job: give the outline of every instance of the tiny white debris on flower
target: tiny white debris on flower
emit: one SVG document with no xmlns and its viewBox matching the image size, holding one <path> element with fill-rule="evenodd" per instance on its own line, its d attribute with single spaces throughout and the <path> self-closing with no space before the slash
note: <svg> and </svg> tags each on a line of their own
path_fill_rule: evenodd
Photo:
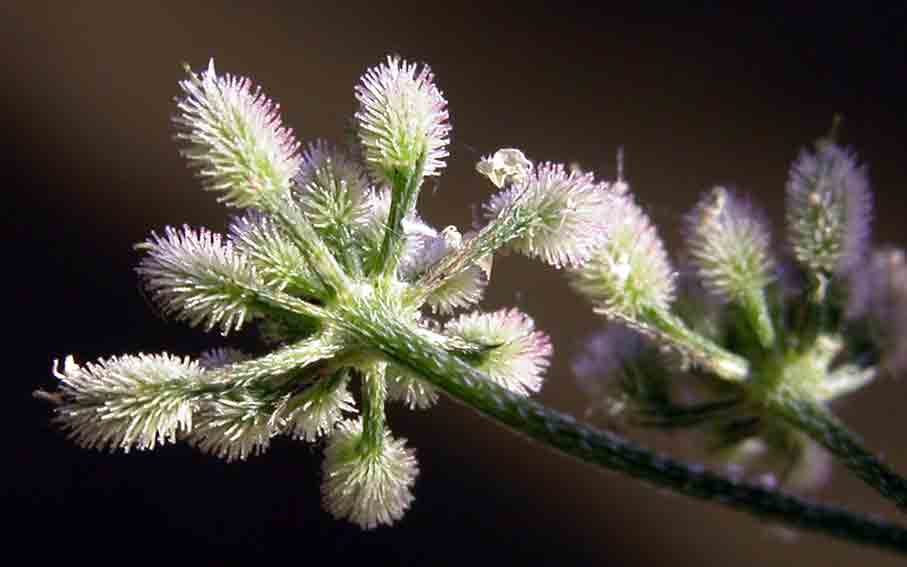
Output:
<svg viewBox="0 0 907 567">
<path fill-rule="evenodd" d="M 395 439 L 386 431 L 378 448 L 371 450 L 362 441 L 362 420 L 349 420 L 340 423 L 329 439 L 323 463 L 322 497 L 325 508 L 335 517 L 349 520 L 364 529 L 373 529 L 381 525 L 389 525 L 400 519 L 413 501 L 412 488 L 419 471 L 414 452 L 405 446 L 405 439 Z"/>
<path fill-rule="evenodd" d="M 512 148 L 505 148 L 497 151 L 493 155 L 482 158 L 476 165 L 476 170 L 481 174 L 489 178 L 496 187 L 503 189 L 505 185 L 521 183 L 533 172 L 533 165 L 520 150 Z"/>
<path fill-rule="evenodd" d="M 463 237 L 455 226 L 448 226 L 439 234 L 426 225 L 417 225 L 413 223 L 404 223 L 404 230 L 409 236 L 400 268 L 401 276 L 407 280 L 414 280 L 448 255 L 459 249 L 463 241 Z M 426 303 L 434 313 L 451 314 L 457 309 L 464 308 L 479 302 L 483 296 L 488 280 L 486 273 L 480 265 L 475 264 L 448 278 L 426 298 Z"/>
</svg>

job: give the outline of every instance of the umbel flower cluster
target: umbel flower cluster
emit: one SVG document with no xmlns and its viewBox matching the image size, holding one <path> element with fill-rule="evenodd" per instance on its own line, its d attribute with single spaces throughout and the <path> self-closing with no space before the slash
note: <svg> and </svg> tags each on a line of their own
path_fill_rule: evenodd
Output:
<svg viewBox="0 0 907 567">
<path fill-rule="evenodd" d="M 258 327 L 270 350 L 257 358 L 229 347 L 186 358 L 165 353 L 126 355 L 80 364 L 70 356 L 54 368 L 60 391 L 44 396 L 57 401 L 56 420 L 84 447 L 145 450 L 179 440 L 231 461 L 263 453 L 277 434 L 313 443 L 325 437 L 322 493 L 326 509 L 367 529 L 398 520 L 413 500 L 412 487 L 419 470 L 414 451 L 392 433 L 385 421 L 385 404 L 392 400 L 418 410 L 435 404 L 438 390 L 421 376 L 417 362 L 402 358 L 398 349 L 420 340 L 469 365 L 486 380 L 522 397 L 538 391 L 553 348 L 546 335 L 535 329 L 532 318 L 516 309 L 487 312 L 473 310 L 489 281 L 492 254 L 504 244 L 555 266 L 578 265 L 589 257 L 598 239 L 598 219 L 610 186 L 555 164 L 532 164 L 518 150 L 504 150 L 482 161 L 479 168 L 500 190 L 485 207 L 488 224 L 465 235 L 452 225 L 440 231 L 421 220 L 414 207 L 424 181 L 444 169 L 450 129 L 446 103 L 429 69 L 393 57 L 367 71 L 356 88 L 358 145 L 345 149 L 321 140 L 302 146 L 281 120 L 277 106 L 247 79 L 216 72 L 214 64 L 182 81 L 175 120 L 184 155 L 207 189 L 219 193 L 220 202 L 239 211 L 226 235 L 189 227 L 167 227 L 136 247 L 145 254 L 137 270 L 163 313 L 225 335 L 251 324 Z M 352 384 L 359 383 L 359 400 L 352 395 Z"/>
<path fill-rule="evenodd" d="M 866 385 L 883 370 L 893 373 L 904 369 L 903 334 L 907 327 L 904 308 L 907 297 L 907 271 L 902 252 L 885 248 L 871 249 L 869 235 L 871 203 L 866 171 L 852 151 L 836 144 L 832 136 L 801 152 L 791 166 L 787 183 L 786 248 L 775 252 L 764 218 L 746 198 L 726 187 L 716 187 L 705 194 L 686 218 L 686 253 L 676 273 L 645 214 L 630 202 L 608 211 L 604 225 L 608 241 L 573 279 L 576 288 L 594 301 L 596 311 L 619 323 L 592 337 L 573 365 L 580 383 L 602 402 L 596 409 L 628 424 L 671 431 L 693 429 L 704 435 L 706 448 L 715 459 L 730 466 L 773 471 L 761 477 L 770 483 L 779 480 L 794 488 L 813 488 L 826 477 L 830 456 L 815 443 L 832 444 L 827 431 L 804 423 L 811 411 L 826 419 L 825 405 Z"/>
<path fill-rule="evenodd" d="M 667 428 L 702 428 L 723 457 L 746 463 L 765 454 L 783 456 L 788 478 L 817 443 L 881 493 L 907 510 L 907 482 L 874 456 L 828 411 L 827 403 L 868 383 L 881 369 L 898 370 L 905 362 L 895 338 L 904 336 L 907 271 L 902 251 L 869 249 L 870 202 L 865 172 L 852 153 L 826 138 L 795 160 L 788 184 L 788 260 L 772 252 L 766 225 L 750 204 L 728 189 L 715 188 L 690 212 L 685 269 L 674 269 L 658 234 L 621 175 L 609 183 L 575 167 L 531 161 L 518 149 L 504 148 L 482 159 L 475 169 L 495 191 L 484 206 L 484 224 L 462 232 L 452 225 L 439 230 L 423 221 L 415 210 L 422 186 L 445 168 L 450 131 L 446 101 L 429 69 L 392 56 L 365 73 L 356 87 L 355 145 L 346 149 L 321 140 L 301 145 L 279 117 L 278 107 L 247 79 L 207 69 L 181 80 L 175 120 L 182 152 L 207 188 L 236 213 L 226 234 L 188 227 L 167 227 L 136 246 L 143 255 L 137 271 L 164 314 L 225 335 L 249 326 L 258 329 L 267 349 L 256 356 L 227 347 L 188 357 L 165 353 L 123 355 L 80 364 L 71 356 L 53 365 L 58 391 L 38 395 L 55 403 L 56 420 L 81 446 L 144 451 L 178 440 L 230 461 L 259 455 L 277 434 L 324 446 L 322 493 L 326 511 L 368 529 L 398 521 L 410 506 L 419 469 L 414 450 L 392 432 L 385 419 L 386 403 L 398 402 L 412 409 L 430 408 L 442 393 L 548 446 L 587 461 L 690 496 L 719 501 L 762 517 L 907 552 L 907 530 L 679 463 L 533 401 L 552 353 L 551 342 L 527 314 L 513 308 L 487 313 L 476 308 L 490 280 L 493 255 L 504 247 L 565 271 L 598 313 L 633 333 L 612 331 L 576 366 L 585 376 L 615 374 L 609 408 L 634 423 Z"/>
</svg>

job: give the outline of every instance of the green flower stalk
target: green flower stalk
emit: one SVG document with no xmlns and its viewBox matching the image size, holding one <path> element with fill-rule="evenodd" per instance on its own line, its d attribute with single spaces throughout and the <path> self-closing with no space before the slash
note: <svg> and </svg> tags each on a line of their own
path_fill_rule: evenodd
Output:
<svg viewBox="0 0 907 567">
<path fill-rule="evenodd" d="M 848 462 L 853 470 L 897 500 L 904 493 L 897 476 L 871 457 L 825 410 L 823 403 L 860 387 L 875 375 L 862 354 L 877 355 L 876 296 L 864 292 L 861 310 L 833 304 L 811 341 L 799 340 L 796 312 L 779 307 L 765 231 L 721 192 L 699 208 L 708 219 L 690 242 L 701 273 L 728 308 L 743 308 L 745 325 L 732 315 L 706 326 L 686 316 L 672 265 L 651 221 L 635 202 L 622 175 L 612 183 L 557 163 L 533 163 L 518 149 L 505 148 L 483 158 L 476 169 L 498 189 L 484 206 L 487 224 L 463 235 L 454 225 L 438 230 L 419 218 L 416 204 L 425 179 L 445 168 L 450 130 L 446 103 L 429 68 L 392 57 L 366 72 L 356 89 L 358 147 L 348 150 L 320 140 L 302 147 L 280 120 L 277 106 L 247 79 L 216 73 L 213 63 L 182 81 L 175 120 L 184 155 L 208 188 L 237 213 L 226 236 L 202 229 L 168 227 L 135 247 L 144 254 L 137 270 L 163 314 L 224 334 L 251 327 L 258 329 L 268 349 L 256 357 L 226 347 L 185 358 L 164 353 L 127 355 L 79 364 L 70 356 L 52 369 L 59 389 L 36 394 L 55 404 L 56 421 L 78 444 L 97 449 L 148 450 L 179 440 L 229 461 L 244 460 L 265 452 L 276 435 L 324 445 L 322 497 L 325 510 L 366 530 L 397 522 L 414 503 L 413 488 L 419 469 L 414 450 L 393 433 L 385 415 L 388 402 L 427 410 L 444 394 L 527 436 L 580 459 L 697 498 L 719 501 L 761 517 L 907 553 L 907 530 L 830 507 L 817 506 L 766 487 L 745 484 L 659 456 L 613 434 L 584 425 L 528 398 L 542 388 L 553 350 L 551 341 L 527 314 L 511 307 L 488 313 L 475 309 L 490 281 L 493 254 L 506 248 L 570 272 L 574 287 L 593 301 L 596 311 L 654 340 L 658 356 L 637 341 L 633 356 L 620 356 L 625 408 L 644 414 L 647 422 L 670 426 L 712 423 L 730 444 L 758 436 L 768 443 L 808 434 Z M 713 398 L 688 406 L 673 401 L 669 360 L 704 380 Z M 803 260 L 835 276 L 846 262 L 839 256 L 832 262 Z M 850 225 L 854 208 L 830 206 L 826 216 L 850 211 L 827 226 Z M 802 254 L 855 249 L 855 245 L 822 242 Z M 795 168 L 806 179 L 812 170 L 805 165 Z M 846 295 L 828 294 L 827 301 L 839 301 Z"/>
</svg>

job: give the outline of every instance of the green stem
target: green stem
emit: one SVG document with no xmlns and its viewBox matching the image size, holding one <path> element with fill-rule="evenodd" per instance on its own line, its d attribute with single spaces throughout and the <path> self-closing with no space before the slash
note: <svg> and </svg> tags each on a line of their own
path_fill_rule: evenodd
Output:
<svg viewBox="0 0 907 567">
<path fill-rule="evenodd" d="M 816 273 L 811 276 L 812 281 L 809 287 L 805 292 L 804 300 L 800 302 L 803 310 L 798 329 L 795 335 L 799 337 L 798 347 L 801 352 L 805 351 L 813 346 L 827 324 L 827 297 L 829 282 L 829 277 L 821 273 Z"/>
<path fill-rule="evenodd" d="M 741 295 L 740 299 L 740 303 L 762 347 L 767 350 L 773 349 L 776 339 L 774 327 L 767 303 L 764 290 L 760 288 L 755 290 L 748 290 Z"/>
<path fill-rule="evenodd" d="M 384 440 L 385 420 L 384 408 L 386 399 L 385 371 L 387 364 L 383 362 L 373 363 L 363 375 L 362 380 L 362 395 L 363 443 L 367 449 L 376 453 L 380 452 Z"/>
<path fill-rule="evenodd" d="M 667 343 L 678 348 L 684 353 L 692 357 L 698 363 L 716 375 L 726 380 L 737 382 L 743 382 L 749 378 L 749 363 L 744 359 L 724 349 L 692 330 L 680 319 L 669 312 L 657 309 L 647 309 L 642 315 L 641 319 L 652 326 L 654 331 Z"/>
<path fill-rule="evenodd" d="M 759 486 L 736 482 L 711 472 L 689 466 L 656 454 L 614 434 L 577 423 L 574 418 L 548 408 L 530 399 L 516 395 L 494 384 L 484 375 L 424 338 L 403 322 L 363 305 L 346 311 L 337 322 L 381 353 L 390 361 L 419 375 L 454 399 L 521 434 L 559 451 L 603 468 L 623 473 L 651 484 L 693 497 L 726 505 L 764 519 L 819 532 L 853 542 L 875 546 L 907 554 L 907 530 L 896 525 L 866 518 L 843 509 L 809 503 L 801 499 Z"/>
<path fill-rule="evenodd" d="M 424 168 L 425 154 L 419 158 L 414 169 L 410 170 L 396 169 L 392 180 L 390 209 L 384 236 L 374 272 L 389 276 L 393 274 L 397 267 L 406 238 L 403 228 L 403 220 L 415 209 L 422 180 L 422 172 Z"/>
<path fill-rule="evenodd" d="M 854 474 L 885 497 L 893 502 L 903 511 L 907 511 L 907 480 L 898 474 L 865 447 L 860 439 L 835 417 L 819 402 L 782 395 L 776 395 L 768 400 L 769 408 L 795 428 L 804 432 L 834 455 Z"/>
</svg>

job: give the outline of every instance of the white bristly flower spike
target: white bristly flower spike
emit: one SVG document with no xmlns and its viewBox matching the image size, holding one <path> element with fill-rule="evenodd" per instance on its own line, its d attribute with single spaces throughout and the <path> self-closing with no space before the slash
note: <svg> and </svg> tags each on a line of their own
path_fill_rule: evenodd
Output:
<svg viewBox="0 0 907 567">
<path fill-rule="evenodd" d="M 444 329 L 447 334 L 487 348 L 476 367 L 487 373 L 491 380 L 517 394 L 526 395 L 537 392 L 541 389 L 544 371 L 548 368 L 553 351 L 548 335 L 535 330 L 533 320 L 515 308 L 488 313 L 475 312 L 462 315 L 447 322 Z"/>
<path fill-rule="evenodd" d="M 295 183 L 299 188 L 299 200 L 302 208 L 312 225 L 323 234 L 330 234 L 364 223 L 367 219 L 371 192 L 366 174 L 360 165 L 339 149 L 322 140 L 308 145 L 304 153 L 301 167 Z"/>
<path fill-rule="evenodd" d="M 195 418 L 196 422 L 186 439 L 192 445 L 203 452 L 216 456 L 230 462 L 238 460 L 243 461 L 249 457 L 263 454 L 270 445 L 270 440 L 278 431 L 272 416 L 276 400 L 269 400 L 243 393 L 200 402 Z"/>
<path fill-rule="evenodd" d="M 829 274 L 846 274 L 859 262 L 865 260 L 869 237 L 871 210 L 871 197 L 865 167 L 861 166 L 852 152 L 826 140 L 819 140 L 815 153 L 804 150 L 791 167 L 787 184 L 787 220 L 790 242 L 797 261 L 811 271 Z"/>
<path fill-rule="evenodd" d="M 237 253 L 245 258 L 254 268 L 256 273 L 268 286 L 280 291 L 287 291 L 296 295 L 318 297 L 324 296 L 326 292 L 308 266 L 302 250 L 288 235 L 284 227 L 273 218 L 254 210 L 250 210 L 241 216 L 234 218 L 229 227 L 229 235 L 230 241 Z"/>
<path fill-rule="evenodd" d="M 687 243 L 693 261 L 704 284 L 715 294 L 726 301 L 743 300 L 746 296 L 762 290 L 772 281 L 774 264 L 769 248 L 770 241 L 769 234 L 751 206 L 722 187 L 716 187 L 703 197 L 687 218 Z"/>
<path fill-rule="evenodd" d="M 231 242 L 224 242 L 221 236 L 203 229 L 194 230 L 186 225 L 181 231 L 168 226 L 163 237 L 155 233 L 144 243 L 137 245 L 138 249 L 148 251 L 136 271 L 145 279 L 147 288 L 166 313 L 188 321 L 191 326 L 203 323 L 208 331 L 217 324 L 225 335 L 232 330 L 239 330 L 253 313 L 249 291 L 263 288 L 263 284 L 246 257 L 238 253 Z"/>
<path fill-rule="evenodd" d="M 606 206 L 599 208 L 603 213 L 599 220 L 606 240 L 595 250 L 590 260 L 581 267 L 572 271 L 572 284 L 581 293 L 586 296 L 605 313 L 635 320 L 642 308 L 651 308 L 666 311 L 673 300 L 675 287 L 675 276 L 662 241 L 648 217 L 633 200 L 629 194 L 611 193 L 608 198 Z"/>
<path fill-rule="evenodd" d="M 322 494 L 324 506 L 334 517 L 347 519 L 365 529 L 372 529 L 381 525 L 389 525 L 400 519 L 413 501 L 412 487 L 419 471 L 414 452 L 406 447 L 404 439 L 395 439 L 386 431 L 378 449 L 370 450 L 363 441 L 361 420 L 342 422 L 331 436 L 326 447 L 323 468 Z"/>
<path fill-rule="evenodd" d="M 356 412 L 355 402 L 347 387 L 345 380 L 335 377 L 310 387 L 309 390 L 290 399 L 283 417 L 286 421 L 286 426 L 292 437 L 298 439 L 313 442 L 325 435 L 329 434 L 342 419 L 344 414 Z"/>
<path fill-rule="evenodd" d="M 158 355 L 139 354 L 103 359 L 80 366 L 68 355 L 61 371 L 54 365 L 54 375 L 61 381 L 60 392 L 64 401 L 57 409 L 57 422 L 70 432 L 70 437 L 84 447 L 100 449 L 104 448 L 129 450 L 133 448 L 149 451 L 159 445 L 174 442 L 180 433 L 190 431 L 193 426 L 193 411 L 197 403 L 186 386 L 200 379 L 203 370 L 197 362 L 163 353 Z"/>
<path fill-rule="evenodd" d="M 601 241 L 602 233 L 601 221 L 602 209 L 607 191 L 607 184 L 596 182 L 591 173 L 568 172 L 562 164 L 542 163 L 537 165 L 534 172 L 521 181 L 494 195 L 485 206 L 486 216 L 491 219 L 512 213 L 518 207 L 531 219 L 521 236 L 513 240 L 509 245 L 518 252 L 539 259 L 554 267 L 577 266 L 586 261 Z"/>
<path fill-rule="evenodd" d="M 434 83 L 434 77 L 428 66 L 411 63 L 391 55 L 386 62 L 368 70 L 354 91 L 361 108 L 355 115 L 365 159 L 375 180 L 392 185 L 399 171 L 409 175 L 436 176 L 444 166 L 451 127 L 448 123 L 447 102 Z M 424 160 L 421 171 L 415 171 L 420 159 Z"/>
<path fill-rule="evenodd" d="M 173 119 L 179 130 L 176 138 L 187 141 L 188 147 L 181 152 L 198 171 L 206 189 L 223 192 L 219 200 L 236 207 L 256 206 L 267 196 L 287 193 L 300 166 L 299 147 L 291 129 L 283 126 L 279 114 L 279 106 L 268 98 L 246 78 L 229 75 L 217 76 L 212 59 L 207 70 L 198 75 L 193 73 L 179 84 L 185 95 L 178 100 L 178 113 Z"/>
<path fill-rule="evenodd" d="M 435 387 L 416 376 L 403 370 L 388 366 L 387 377 L 388 399 L 401 402 L 410 409 L 427 409 L 435 405 L 439 398 L 439 393 Z"/>
<path fill-rule="evenodd" d="M 687 218 L 687 243 L 691 258 L 705 287 L 722 300 L 735 302 L 742 307 L 752 327 L 757 334 L 762 345 L 768 347 L 775 341 L 775 334 L 765 295 L 765 289 L 773 281 L 775 265 L 769 249 L 770 242 L 769 233 L 751 206 L 722 187 L 717 187 L 703 197 Z"/>
</svg>

